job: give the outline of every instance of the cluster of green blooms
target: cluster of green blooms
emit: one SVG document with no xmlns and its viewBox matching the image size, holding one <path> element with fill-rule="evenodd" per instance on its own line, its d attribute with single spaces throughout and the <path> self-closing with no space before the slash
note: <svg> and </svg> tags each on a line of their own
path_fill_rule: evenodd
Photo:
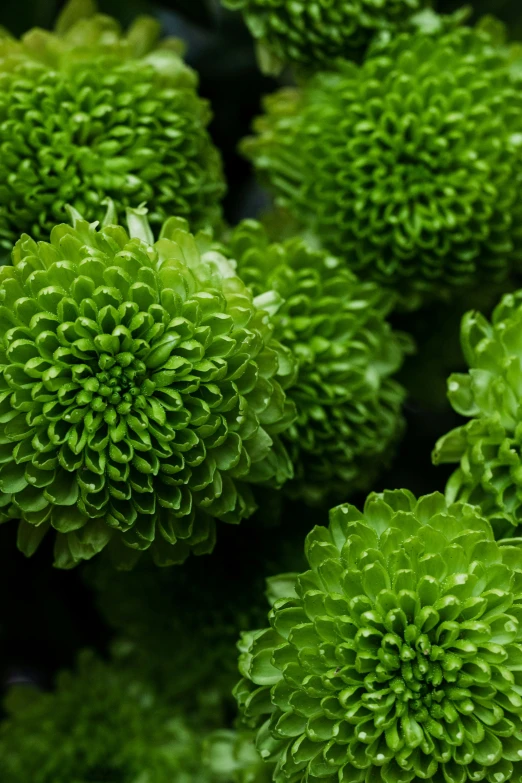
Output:
<svg viewBox="0 0 522 783">
<path fill-rule="evenodd" d="M 13 250 L 13 265 L 0 268 L 0 377 L 2 382 L 0 416 L 0 479 L 5 515 L 21 519 L 18 545 L 28 555 L 33 553 L 48 529 L 56 530 L 55 563 L 65 569 L 109 546 L 120 568 L 132 565 L 143 550 L 149 549 L 157 565 L 183 562 L 191 550 L 198 554 L 213 550 L 216 519 L 236 524 L 256 510 L 250 483 L 279 486 L 292 475 L 292 466 L 278 433 L 290 426 L 295 414 L 278 379 L 292 375 L 293 356 L 273 339 L 268 314 L 254 305 L 251 293 L 236 276 L 230 262 L 211 248 L 211 239 L 204 234 L 194 237 L 180 218 L 167 219 L 155 243 L 143 209 L 128 212 L 129 233 L 116 223 L 110 206 L 105 225 L 99 230 L 71 210 L 73 224 L 54 227 L 48 244 L 23 236 Z"/>
<path fill-rule="evenodd" d="M 314 232 L 325 247 L 346 261 L 362 278 L 377 281 L 401 293 L 405 307 L 418 306 L 427 296 L 446 294 L 458 288 L 504 279 L 522 252 L 522 91 L 512 80 L 508 55 L 484 31 L 467 28 L 443 28 L 436 33 L 401 34 L 373 48 L 361 66 L 342 61 L 335 70 L 321 72 L 298 88 L 286 88 L 266 99 L 266 114 L 256 121 L 257 135 L 244 141 L 243 150 L 275 193 L 276 201 Z"/>
<path fill-rule="evenodd" d="M 362 512 L 347 504 L 332 510 L 329 528 L 317 527 L 307 536 L 306 551 L 310 569 L 296 577 L 293 590 L 286 579 L 269 615 L 270 627 L 242 635 L 241 680 L 235 690 L 244 721 L 257 731 L 256 744 L 262 758 L 274 765 L 273 783 L 406 783 L 421 779 L 433 783 L 502 782 L 519 780 L 522 773 L 522 705 L 519 682 L 522 665 L 522 548 L 495 543 L 491 526 L 476 507 L 465 504 L 448 505 L 441 494 L 416 498 L 405 489 L 370 495 Z"/>
<path fill-rule="evenodd" d="M 286 237 L 274 243 L 261 223 L 247 219 L 221 237 L 224 184 L 220 159 L 206 129 L 211 115 L 177 41 L 159 41 L 159 24 L 143 16 L 125 32 L 89 0 L 70 0 L 52 33 L 33 29 L 19 41 L 0 31 L 0 248 L 12 251 L 12 265 L 0 266 L 0 522 L 18 519 L 18 547 L 30 556 L 52 532 L 56 567 L 67 569 L 101 554 L 86 572 L 102 616 L 115 635 L 109 663 L 84 650 L 75 671 L 60 673 L 53 693 L 15 685 L 9 692 L 0 733 L 0 781 L 10 783 L 512 783 L 522 781 L 522 546 L 511 534 L 522 522 L 522 291 L 505 296 L 489 321 L 473 311 L 462 322 L 462 345 L 470 373 L 450 376 L 449 398 L 456 411 L 471 419 L 439 440 L 433 461 L 459 464 L 443 494 L 416 497 L 406 489 L 370 494 L 362 512 L 347 503 L 331 510 L 329 527 L 315 527 L 307 536 L 303 571 L 287 522 L 278 540 L 265 529 L 241 525 L 230 548 L 223 528 L 220 553 L 210 560 L 191 558 L 184 568 L 159 569 L 214 550 L 217 522 L 237 524 L 284 494 L 312 505 L 372 487 L 402 435 L 405 391 L 394 378 L 410 348 L 410 338 L 392 329 L 389 317 L 396 306 L 413 309 L 430 299 L 468 294 L 503 284 L 522 257 L 522 91 L 516 82 L 519 52 L 505 43 L 494 22 L 473 29 L 442 21 L 419 0 L 223 0 L 223 6 L 243 11 L 267 72 L 296 65 L 304 81 L 271 97 L 244 150 L 277 196 L 272 218 Z M 229 729 L 232 690 L 239 706 L 239 721 Z M 240 631 L 239 684 L 234 647 Z"/>
<path fill-rule="evenodd" d="M 109 196 L 120 206 L 136 207 L 147 200 L 152 224 L 158 226 L 172 213 L 190 220 L 194 230 L 221 220 L 220 199 L 225 191 L 220 158 L 206 130 L 211 117 L 207 103 L 197 95 L 197 76 L 182 60 L 183 45 L 171 39 L 159 43 L 160 24 L 150 17 L 139 17 L 125 35 L 114 19 L 97 13 L 93 0 L 73 0 L 64 11 L 54 34 L 38 29 L 27 32 L 19 42 L 3 32 L 0 36 L 0 247 L 9 250 L 23 231 L 38 239 L 47 239 L 52 227 L 66 218 L 65 205 L 72 205 L 90 220 L 99 218 L 100 201 Z"/>
<path fill-rule="evenodd" d="M 470 369 L 468 373 L 451 375 L 448 381 L 448 397 L 455 411 L 471 420 L 442 437 L 437 444 L 433 455 L 434 463 L 460 463 L 447 484 L 447 495 L 450 501 L 457 500 L 476 504 L 491 522 L 498 536 L 511 535 L 522 522 L 522 418 L 520 405 L 522 390 L 522 291 L 504 296 L 494 311 L 490 322 L 478 312 L 470 312 L 462 319 L 461 342 L 465 359 Z"/>
<path fill-rule="evenodd" d="M 315 503 L 329 495 L 345 497 L 355 490 L 367 490 L 388 460 L 403 430 L 402 405 L 406 392 L 391 376 L 401 365 L 407 343 L 402 335 L 393 332 L 386 319 L 394 304 L 394 298 L 375 283 L 359 281 L 343 262 L 324 251 L 314 249 L 302 239 L 295 237 L 283 243 L 270 243 L 267 233 L 259 223 L 246 219 L 233 230 L 227 242 L 228 252 L 236 261 L 239 276 L 254 292 L 256 302 L 270 311 L 275 329 L 274 335 L 297 359 L 298 375 L 287 387 L 287 395 L 295 404 L 298 418 L 283 435 L 294 466 L 295 478 L 285 486 L 291 495 Z"/>
<path fill-rule="evenodd" d="M 30 690 L 25 686 L 15 686 L 7 698 L 8 716 L 0 725 L 0 779 L 6 783 L 126 783 L 209 783 L 214 779 L 201 765 L 202 737 L 184 717 L 162 702 L 157 693 L 134 674 L 99 659 L 87 651 L 80 655 L 77 671 L 60 673 L 55 692 L 46 693 Z"/>
<path fill-rule="evenodd" d="M 277 74 L 286 63 L 307 68 L 330 64 L 340 57 L 356 57 L 367 47 L 373 36 L 384 31 L 396 31 L 405 25 L 415 13 L 428 5 L 428 0 L 222 0 L 224 7 L 242 11 L 246 22 L 257 43 L 260 66 L 265 72 Z"/>
</svg>

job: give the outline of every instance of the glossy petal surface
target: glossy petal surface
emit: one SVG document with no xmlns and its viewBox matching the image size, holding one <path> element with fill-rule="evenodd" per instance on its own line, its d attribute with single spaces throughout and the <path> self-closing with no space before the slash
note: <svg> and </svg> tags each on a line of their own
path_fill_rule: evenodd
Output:
<svg viewBox="0 0 522 783">
<path fill-rule="evenodd" d="M 460 463 L 447 485 L 447 498 L 461 500 L 479 505 L 500 536 L 512 535 L 522 521 L 522 425 L 521 408 L 522 382 L 522 293 L 505 295 L 489 321 L 478 312 L 470 312 L 463 317 L 461 328 L 461 340 L 463 352 L 470 369 L 466 374 L 453 374 L 448 380 L 448 397 L 454 409 L 470 421 L 444 435 L 438 442 L 433 453 L 434 463 Z"/>
<path fill-rule="evenodd" d="M 110 196 L 118 207 L 136 207 L 147 201 L 152 225 L 159 226 L 171 213 L 189 219 L 194 230 L 221 221 L 220 200 L 224 192 L 220 158 L 206 130 L 211 117 L 207 103 L 197 95 L 197 76 L 182 60 L 182 44 L 174 40 L 159 41 L 160 26 L 153 18 L 142 17 L 124 34 L 116 21 L 99 13 L 76 19 L 75 12 L 81 5 L 73 2 L 54 33 L 33 29 L 19 41 L 0 35 L 0 244 L 8 251 L 23 231 L 38 239 L 47 239 L 53 226 L 66 218 L 65 204 L 74 205 L 88 220 L 101 219 L 100 201 Z"/>
<path fill-rule="evenodd" d="M 266 114 L 255 122 L 256 136 L 246 140 L 242 148 L 275 193 L 277 203 L 287 208 L 307 229 L 314 231 L 325 247 L 346 261 L 360 277 L 382 283 L 400 294 L 405 307 L 417 307 L 427 296 L 439 296 L 460 288 L 503 279 L 522 253 L 522 93 L 512 81 L 507 55 L 493 45 L 487 34 L 465 27 L 434 35 L 421 32 L 396 36 L 389 43 L 374 47 L 361 66 L 342 62 L 335 71 L 319 73 L 299 89 L 286 88 L 266 99 Z"/>
<path fill-rule="evenodd" d="M 0 489 L 12 496 L 12 515 L 21 518 L 19 545 L 26 554 L 32 554 L 48 528 L 57 530 L 55 564 L 66 568 L 99 552 L 110 542 L 120 566 L 131 565 L 142 550 L 150 549 L 158 565 L 182 562 L 192 550 L 199 554 L 213 550 L 216 518 L 236 524 L 255 510 L 250 482 L 280 486 L 292 475 L 292 466 L 277 433 L 291 425 L 295 412 L 278 380 L 280 355 L 290 365 L 293 359 L 273 338 L 268 315 L 255 307 L 250 293 L 235 275 L 232 263 L 210 249 L 210 239 L 190 234 L 183 219 L 170 218 L 156 243 L 142 211 L 129 213 L 129 234 L 122 226 L 110 224 L 98 230 L 75 215 L 74 226 L 62 225 L 53 229 L 50 243 L 38 243 L 24 235 L 13 251 L 13 266 L 0 269 L 0 376 L 2 389 Z"/>
<path fill-rule="evenodd" d="M 299 238 L 280 243 L 271 243 L 261 225 L 253 221 L 244 221 L 231 233 L 227 250 L 238 262 L 238 274 L 265 306 L 270 307 L 268 290 L 275 292 L 273 319 L 277 338 L 296 355 L 298 372 L 286 392 L 295 403 L 298 414 L 296 421 L 282 436 L 289 447 L 297 478 L 285 485 L 290 494 L 313 503 L 332 495 L 344 500 L 349 492 L 368 489 L 390 457 L 404 427 L 401 410 L 406 392 L 391 376 L 400 368 L 408 342 L 390 327 L 387 317 L 393 306 L 393 298 L 375 283 L 360 282 L 343 262 L 324 251 L 314 250 Z"/>
<path fill-rule="evenodd" d="M 257 748 L 264 759 L 275 763 L 274 783 L 339 783 L 408 783 L 421 779 L 434 783 L 519 780 L 522 770 L 522 699 L 519 692 L 522 655 L 522 555 L 521 548 L 496 544 L 490 525 L 475 507 L 463 504 L 448 505 L 440 493 L 415 499 L 407 490 L 370 495 L 362 513 L 348 504 L 332 509 L 329 528 L 317 527 L 307 536 L 306 549 L 310 570 L 296 577 L 295 588 L 276 600 L 269 615 L 270 627 L 242 635 L 240 665 L 242 679 L 235 690 L 243 720 L 257 731 Z"/>
</svg>

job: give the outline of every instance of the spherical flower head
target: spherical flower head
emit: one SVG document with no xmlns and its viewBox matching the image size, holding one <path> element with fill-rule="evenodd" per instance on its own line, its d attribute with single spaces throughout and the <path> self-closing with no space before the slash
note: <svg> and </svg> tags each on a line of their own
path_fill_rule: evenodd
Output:
<svg viewBox="0 0 522 783">
<path fill-rule="evenodd" d="M 470 369 L 468 373 L 451 375 L 448 381 L 448 397 L 455 411 L 470 420 L 440 438 L 432 455 L 435 463 L 460 463 L 447 484 L 447 495 L 450 500 L 459 500 L 480 506 L 483 514 L 489 518 L 498 536 L 511 535 L 522 522 L 522 415 L 521 411 L 522 381 L 522 291 L 505 295 L 494 311 L 490 322 L 478 312 L 470 312 L 462 319 L 461 342 L 465 359 Z"/>
<path fill-rule="evenodd" d="M 56 529 L 55 565 L 66 568 L 94 555 L 110 543 L 120 567 L 130 566 L 142 550 L 149 549 L 158 565 L 183 561 L 192 549 L 197 555 L 213 550 L 216 519 L 237 524 L 255 510 L 250 483 L 281 485 L 292 475 L 292 466 L 277 434 L 291 424 L 295 413 L 278 380 L 280 364 L 286 369 L 294 359 L 273 338 L 268 315 L 254 306 L 251 294 L 235 275 L 232 263 L 210 249 L 210 237 L 190 235 L 183 219 L 169 218 L 155 243 L 143 210 L 128 212 L 129 233 L 115 221 L 110 207 L 106 224 L 99 230 L 72 211 L 73 224 L 54 227 L 48 244 L 23 236 L 13 251 L 13 266 L 0 269 L 0 375 L 2 386 L 0 489 L 11 496 L 11 514 L 20 518 L 19 547 L 31 555 L 48 529 Z"/>
<path fill-rule="evenodd" d="M 296 578 L 295 591 L 276 601 L 269 615 L 270 628 L 243 635 L 240 669 L 244 679 L 235 688 L 243 718 L 257 729 L 257 747 L 262 757 L 276 762 L 274 783 L 339 783 L 409 783 L 414 780 L 500 783 L 519 779 L 522 772 L 522 703 L 517 686 L 522 658 L 522 549 L 495 543 L 490 525 L 477 508 L 464 504 L 447 505 L 440 493 L 416 499 L 406 490 L 370 495 L 362 512 L 346 504 L 331 511 L 329 528 L 317 527 L 309 535 L 305 546 L 310 569 Z"/>
<path fill-rule="evenodd" d="M 282 243 L 271 243 L 263 227 L 254 221 L 244 221 L 232 233 L 228 242 L 229 253 L 237 260 L 239 277 L 255 292 L 257 302 L 271 311 L 277 338 L 297 357 L 298 373 L 287 388 L 287 394 L 295 403 L 298 414 L 296 421 L 283 435 L 295 468 L 295 480 L 288 483 L 285 488 L 293 495 L 313 503 L 323 501 L 329 494 L 344 499 L 349 491 L 368 489 L 389 458 L 403 430 L 402 406 L 405 391 L 391 376 L 399 369 L 408 343 L 401 335 L 394 333 L 386 319 L 394 303 L 393 296 L 374 283 L 359 281 L 343 262 L 324 251 L 312 249 L 303 239 L 295 238 Z"/>
<path fill-rule="evenodd" d="M 241 10 L 248 26 L 257 43 L 260 65 L 265 72 L 277 74 L 285 63 L 307 68 L 330 64 L 340 57 L 348 58 L 358 56 L 377 33 L 393 30 L 404 26 L 413 15 L 428 4 L 428 0 L 387 0 L 383 3 L 372 0 L 334 0 L 327 2 L 320 0 L 310 0 L 298 2 L 291 0 L 223 0 L 223 5 L 233 10 Z"/>
<path fill-rule="evenodd" d="M 278 202 L 317 234 L 324 246 L 348 262 L 360 276 L 389 286 L 401 295 L 404 306 L 414 308 L 426 297 L 445 295 L 456 289 L 504 279 L 513 261 L 520 258 L 522 248 L 522 94 L 511 78 L 507 54 L 493 45 L 485 32 L 459 27 L 432 34 L 421 32 L 399 35 L 383 46 L 375 47 L 361 66 L 342 62 L 336 71 L 319 73 L 300 89 L 285 89 L 267 99 L 266 112 L 256 123 L 257 136 L 245 141 L 243 149 L 272 188 Z"/>
<path fill-rule="evenodd" d="M 201 766 L 201 736 L 185 719 L 163 703 L 155 691 L 138 677 L 100 660 L 85 651 L 80 657 L 77 671 L 60 673 L 56 689 L 53 693 L 28 692 L 27 686 L 16 686 L 7 696 L 8 716 L 0 726 L 0 772 L 3 780 L 13 783 L 110 783 L 191 783 L 195 782 L 210 783 L 211 778 Z"/>
<path fill-rule="evenodd" d="M 109 196 L 121 207 L 135 207 L 147 200 L 152 224 L 158 227 L 172 213 L 189 220 L 194 230 L 219 223 L 221 218 L 220 199 L 225 193 L 220 158 L 206 130 L 211 117 L 207 103 L 198 96 L 196 74 L 183 63 L 180 43 L 169 40 L 158 43 L 159 33 L 157 21 L 140 17 L 125 35 L 112 18 L 95 14 L 91 3 L 78 2 L 67 9 L 54 34 L 35 29 L 18 41 L 6 36 L 0 39 L 0 245 L 6 255 L 22 232 L 47 240 L 53 225 L 66 219 L 65 205 L 71 204 L 90 220 L 99 219 L 99 202 Z"/>
</svg>

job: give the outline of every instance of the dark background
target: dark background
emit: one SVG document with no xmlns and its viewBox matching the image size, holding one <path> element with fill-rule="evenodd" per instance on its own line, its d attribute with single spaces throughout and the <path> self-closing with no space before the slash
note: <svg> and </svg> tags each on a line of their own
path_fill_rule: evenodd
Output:
<svg viewBox="0 0 522 783">
<path fill-rule="evenodd" d="M 268 201 L 254 182 L 249 164 L 237 154 L 237 142 L 248 133 L 253 117 L 259 112 L 261 96 L 274 90 L 278 83 L 259 74 L 250 37 L 239 15 L 222 11 L 214 0 L 173 0 L 156 3 L 139 0 L 100 0 L 99 9 L 116 17 L 126 26 L 138 13 L 155 14 L 162 20 L 166 34 L 178 36 L 187 42 L 187 60 L 200 74 L 200 91 L 212 104 L 214 115 L 211 132 L 223 156 L 229 189 L 225 204 L 226 217 L 232 224 L 243 217 L 255 216 Z M 110 634 L 97 614 L 91 594 L 85 586 L 81 567 L 69 573 L 51 569 L 52 542 L 50 537 L 29 562 L 16 550 L 16 523 L 0 526 L 0 688 L 20 678 L 50 686 L 55 669 L 72 664 L 79 648 L 88 646 L 106 649 Z M 375 489 L 405 486 L 419 494 L 443 489 L 450 470 L 432 467 L 430 455 L 437 438 L 460 422 L 444 402 L 445 376 L 461 364 L 457 339 L 460 311 L 440 304 L 430 312 L 398 319 L 398 325 L 416 334 L 420 347 L 416 358 L 410 361 L 403 376 L 412 391 L 406 407 L 408 431 L 391 470 L 382 477 Z M 0 0 L 0 24 L 18 36 L 33 26 L 51 27 L 62 5 L 58 0 Z M 256 544 L 263 531 L 250 521 L 235 529 L 221 525 L 215 557 L 230 559 L 231 570 L 235 559 Z M 311 510 L 293 504 L 283 512 L 283 525 L 272 535 L 277 546 L 277 536 L 295 536 L 296 546 L 302 547 L 303 537 L 314 524 L 326 522 L 326 512 Z M 522 0 L 474 0 L 472 20 L 493 12 L 508 25 L 510 37 L 522 39 Z M 438 369 L 423 359 L 437 353 L 445 340 L 454 347 Z M 438 10 L 446 12 L 459 8 L 463 4 L 454 0 L 440 0 Z M 429 340 L 434 334 L 439 341 L 438 348 L 430 349 Z M 206 569 L 198 568 L 199 579 Z M 363 498 L 352 499 L 359 505 Z"/>
</svg>

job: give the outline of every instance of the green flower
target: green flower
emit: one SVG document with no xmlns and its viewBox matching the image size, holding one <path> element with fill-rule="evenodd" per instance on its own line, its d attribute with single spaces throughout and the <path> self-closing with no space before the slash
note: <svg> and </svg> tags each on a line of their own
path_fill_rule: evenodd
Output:
<svg viewBox="0 0 522 783">
<path fill-rule="evenodd" d="M 276 376 L 289 374 L 294 359 L 272 337 L 268 315 L 254 306 L 250 293 L 235 275 L 231 263 L 210 248 L 211 240 L 203 234 L 193 238 L 182 219 L 169 218 L 155 243 L 143 209 L 128 212 L 129 233 L 116 223 L 110 207 L 104 227 L 98 230 L 72 211 L 73 224 L 54 227 L 49 244 L 23 236 L 13 250 L 13 266 L 0 268 L 0 465 L 0 490 L 11 495 L 12 515 L 20 517 L 19 547 L 30 556 L 48 529 L 56 529 L 55 563 L 66 569 L 102 550 L 109 542 L 120 567 L 130 566 L 143 550 L 150 549 L 156 564 L 182 562 L 192 549 L 197 555 L 213 550 L 216 518 L 236 524 L 256 510 L 250 483 L 280 486 L 292 475 L 292 466 L 277 434 L 291 424 L 295 413 Z"/>
<path fill-rule="evenodd" d="M 393 305 L 393 298 L 374 283 L 360 282 L 344 264 L 324 251 L 314 250 L 301 239 L 295 238 L 280 244 L 271 244 L 263 227 L 254 221 L 244 221 L 231 233 L 227 250 L 237 262 L 239 276 L 253 291 L 261 305 L 270 308 L 268 289 L 275 291 L 278 297 L 272 304 L 275 335 L 297 357 L 298 375 L 286 392 L 295 403 L 298 414 L 296 421 L 282 436 L 290 452 L 297 479 L 286 486 L 292 495 L 317 503 L 332 493 L 345 499 L 347 491 L 368 489 L 387 460 L 403 429 L 401 407 L 406 393 L 390 376 L 401 366 L 406 344 L 400 335 L 393 333 L 386 319 Z"/>
<path fill-rule="evenodd" d="M 448 506 L 440 493 L 416 499 L 406 489 L 369 495 L 363 513 L 346 504 L 332 510 L 329 528 L 317 527 L 307 537 L 306 552 L 311 569 L 296 578 L 295 591 L 276 601 L 269 615 L 270 628 L 243 635 L 240 669 L 244 679 L 235 687 L 243 719 L 257 729 L 257 747 L 262 757 L 277 764 L 272 779 L 278 783 L 409 783 L 420 779 L 436 783 L 450 783 L 519 781 L 522 771 L 522 699 L 519 692 L 522 663 L 522 549 L 495 543 L 490 525 L 472 505 L 460 504 Z"/>
<path fill-rule="evenodd" d="M 183 63 L 181 44 L 170 39 L 158 45 L 159 25 L 154 19 L 140 17 L 124 35 L 114 19 L 94 13 L 94 3 L 73 0 L 62 16 L 54 34 L 38 29 L 28 32 L 20 41 L 0 35 L 0 246 L 8 252 L 22 232 L 47 240 L 52 227 L 66 218 L 65 205 L 71 204 L 90 220 L 99 218 L 99 204 L 107 195 L 120 207 L 135 207 L 147 200 L 152 224 L 158 226 L 172 213 L 189 220 L 195 230 L 220 221 L 220 200 L 224 192 L 220 158 L 206 130 L 211 116 L 206 102 L 197 95 L 197 75 Z"/>
<path fill-rule="evenodd" d="M 463 27 L 431 35 L 421 32 L 400 35 L 373 50 L 361 67 L 343 62 L 335 72 L 319 73 L 300 89 L 285 89 L 267 99 L 266 114 L 256 122 L 257 136 L 245 141 L 243 148 L 273 190 L 278 204 L 293 213 L 333 253 L 350 261 L 350 267 L 362 277 L 382 283 L 400 293 L 406 306 L 416 307 L 427 294 L 440 296 L 460 287 L 504 279 L 512 262 L 522 256 L 522 91 L 512 82 L 507 54 L 496 48 L 486 33 Z"/>
<path fill-rule="evenodd" d="M 330 63 L 339 57 L 355 57 L 369 44 L 374 35 L 383 31 L 392 30 L 405 25 L 414 13 L 427 5 L 430 0 L 386 0 L 379 2 L 371 0 L 290 0 L 222 0 L 224 6 L 233 10 L 241 10 L 251 33 L 257 41 L 260 64 L 265 72 L 277 74 L 286 62 L 307 67 Z"/>
<path fill-rule="evenodd" d="M 61 672 L 58 678 L 56 691 L 52 693 L 28 692 L 27 687 L 17 686 L 8 696 L 9 715 L 0 726 L 0 778 L 7 783 L 125 783 L 209 783 L 212 777 L 201 766 L 201 737 L 186 721 L 161 702 L 154 690 L 134 676 L 96 658 L 87 651 L 80 656 L 77 672 Z"/>
<path fill-rule="evenodd" d="M 520 404 L 522 393 L 522 291 L 504 296 L 494 312 L 490 322 L 478 312 L 467 313 L 462 320 L 461 341 L 465 359 L 470 368 L 467 374 L 452 374 L 448 381 L 448 397 L 455 411 L 471 420 L 442 437 L 436 445 L 433 455 L 434 463 L 461 463 L 447 484 L 447 495 L 450 501 L 457 500 L 479 505 L 483 514 L 489 518 L 498 536 L 510 535 L 522 522 L 522 416 Z"/>
</svg>

